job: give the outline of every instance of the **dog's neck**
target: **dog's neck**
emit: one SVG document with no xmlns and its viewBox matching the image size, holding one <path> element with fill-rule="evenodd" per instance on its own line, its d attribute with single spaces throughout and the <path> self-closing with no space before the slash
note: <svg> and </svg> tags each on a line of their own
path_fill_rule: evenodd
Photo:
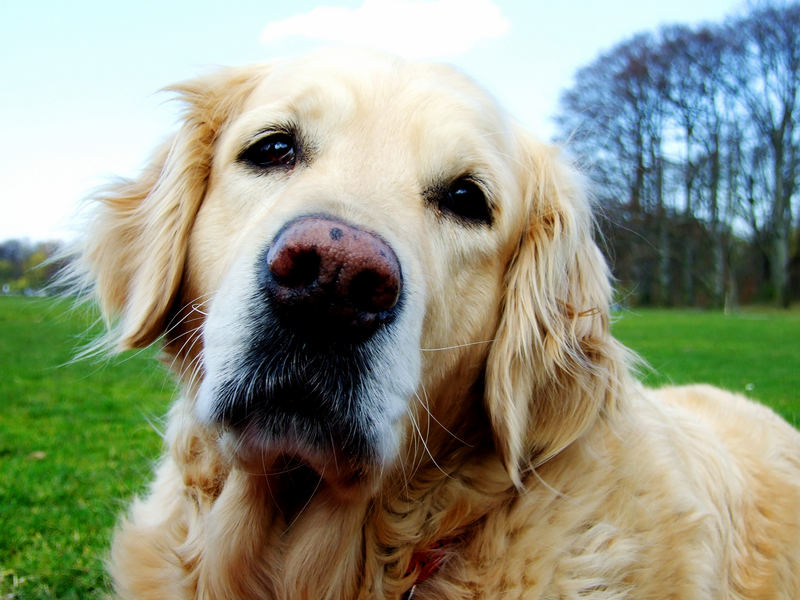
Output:
<svg viewBox="0 0 800 600">
<path fill-rule="evenodd" d="M 288 597 L 284 590 L 308 590 L 308 597 L 319 597 L 319 590 L 329 590 L 330 598 L 360 597 L 361 590 L 372 590 L 370 597 L 399 597 L 414 585 L 418 573 L 412 568 L 414 559 L 446 539 L 454 550 L 469 526 L 515 493 L 492 447 L 455 438 L 438 449 L 435 461 L 424 452 L 406 464 L 416 465 L 414 471 L 398 469 L 378 494 L 342 503 L 322 487 L 305 499 L 293 501 L 291 510 L 287 510 L 284 499 L 275 495 L 283 493 L 292 480 L 279 481 L 226 462 L 219 451 L 218 437 L 196 426 L 190 431 L 173 430 L 169 434 L 183 436 L 174 456 L 183 475 L 186 502 L 193 504 L 195 517 L 185 524 L 184 564 L 195 587 L 208 591 L 209 597 L 257 597 L 270 588 L 274 598 Z M 219 570 L 234 569 L 242 576 L 236 581 L 237 590 L 216 590 Z M 234 510 L 242 512 L 236 520 L 227 518 Z M 226 523 L 225 531 L 216 526 L 217 521 Z M 173 423 L 190 421 L 173 418 Z"/>
</svg>

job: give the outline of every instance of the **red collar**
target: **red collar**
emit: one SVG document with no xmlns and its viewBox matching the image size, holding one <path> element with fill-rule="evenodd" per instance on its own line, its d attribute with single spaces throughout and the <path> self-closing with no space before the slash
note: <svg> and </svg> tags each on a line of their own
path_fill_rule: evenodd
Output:
<svg viewBox="0 0 800 600">
<path fill-rule="evenodd" d="M 445 547 L 447 543 L 453 540 L 440 540 L 427 549 L 416 552 L 412 555 L 406 575 L 409 576 L 416 573 L 416 577 L 413 585 L 401 598 L 401 600 L 411 600 L 414 596 L 417 585 L 425 581 L 435 574 L 447 559 L 449 553 Z"/>
</svg>

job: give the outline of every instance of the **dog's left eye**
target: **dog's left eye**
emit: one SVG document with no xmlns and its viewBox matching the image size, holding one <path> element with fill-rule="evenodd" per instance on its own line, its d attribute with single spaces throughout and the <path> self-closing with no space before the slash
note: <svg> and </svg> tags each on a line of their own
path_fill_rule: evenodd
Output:
<svg viewBox="0 0 800 600">
<path fill-rule="evenodd" d="M 443 189 L 436 193 L 435 203 L 440 210 L 466 222 L 489 225 L 492 223 L 492 213 L 490 204 L 481 186 L 475 181 L 468 177 L 461 177 L 453 182 L 447 189 Z"/>
<path fill-rule="evenodd" d="M 276 132 L 265 136 L 249 146 L 238 156 L 239 160 L 255 167 L 262 169 L 274 167 L 293 167 L 297 159 L 296 143 L 292 134 Z"/>
</svg>

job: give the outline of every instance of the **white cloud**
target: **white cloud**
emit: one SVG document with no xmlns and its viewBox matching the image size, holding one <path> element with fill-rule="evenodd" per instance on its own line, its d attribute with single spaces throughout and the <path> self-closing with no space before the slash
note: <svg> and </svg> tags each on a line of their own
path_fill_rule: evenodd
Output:
<svg viewBox="0 0 800 600">
<path fill-rule="evenodd" d="M 356 9 L 332 6 L 321 6 L 305 13 L 267 24 L 260 37 L 263 43 L 274 43 L 298 37 L 330 43 L 365 46 L 381 49 L 412 58 L 447 58 L 463 54 L 481 41 L 502 36 L 509 30 L 510 24 L 497 5 L 490 0 L 366 0 Z"/>
</svg>

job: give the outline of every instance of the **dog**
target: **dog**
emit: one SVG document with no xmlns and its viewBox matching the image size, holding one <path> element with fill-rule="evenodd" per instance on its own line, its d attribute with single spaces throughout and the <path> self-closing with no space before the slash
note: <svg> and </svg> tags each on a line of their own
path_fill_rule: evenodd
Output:
<svg viewBox="0 0 800 600">
<path fill-rule="evenodd" d="M 646 390 L 632 377 L 633 356 L 609 333 L 610 271 L 593 238 L 593 215 L 583 179 L 563 153 L 522 130 L 475 82 L 448 66 L 404 61 L 384 54 L 341 50 L 215 72 L 173 87 L 185 106 L 178 131 L 155 155 L 140 177 L 115 184 L 100 193 L 72 274 L 90 289 L 111 324 L 103 344 L 115 351 L 160 344 L 182 390 L 168 414 L 164 452 L 147 495 L 135 500 L 115 532 L 108 565 L 117 593 L 126 599 L 446 599 L 800 598 L 800 435 L 767 408 L 707 385 Z"/>
</svg>

